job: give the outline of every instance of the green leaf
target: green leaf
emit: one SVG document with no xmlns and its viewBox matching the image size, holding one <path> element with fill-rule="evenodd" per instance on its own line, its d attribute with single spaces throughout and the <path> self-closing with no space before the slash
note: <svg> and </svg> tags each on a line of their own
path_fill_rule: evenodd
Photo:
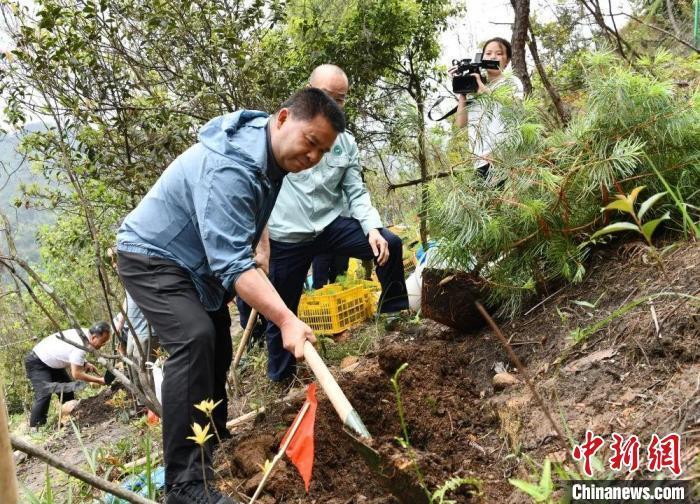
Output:
<svg viewBox="0 0 700 504">
<path fill-rule="evenodd" d="M 541 476 L 539 486 L 548 496 L 553 491 L 554 487 L 553 482 L 551 476 L 551 464 L 550 459 L 546 458 L 543 465 L 542 475 Z"/>
<path fill-rule="evenodd" d="M 580 306 L 592 309 L 596 308 L 595 307 L 595 305 L 589 302 L 585 301 L 573 300 L 572 303 L 573 303 Z"/>
<path fill-rule="evenodd" d="M 634 205 L 639 193 L 646 187 L 644 186 L 638 186 L 633 189 L 627 198 L 631 205 Z"/>
<path fill-rule="evenodd" d="M 634 211 L 632 203 L 627 199 L 619 199 L 612 202 L 605 206 L 605 210 L 617 210 L 625 212 L 631 214 L 633 214 Z"/>
<path fill-rule="evenodd" d="M 525 493 L 531 497 L 536 501 L 541 501 L 545 499 L 544 493 L 540 487 L 529 482 L 523 480 L 515 479 L 509 479 L 509 483 Z"/>
<path fill-rule="evenodd" d="M 661 198 L 667 193 L 664 191 L 653 195 L 650 197 L 641 204 L 638 214 L 638 219 L 641 221 L 645 213 Z"/>
<path fill-rule="evenodd" d="M 636 224 L 629 222 L 617 222 L 609 225 L 599 230 L 592 235 L 591 239 L 607 234 L 617 232 L 631 230 L 640 232 L 639 228 Z"/>
<path fill-rule="evenodd" d="M 669 212 L 666 212 L 663 216 L 657 219 L 652 220 L 642 225 L 641 231 L 644 236 L 649 243 L 651 241 L 651 237 L 653 234 L 656 228 L 662 221 L 670 218 Z"/>
</svg>

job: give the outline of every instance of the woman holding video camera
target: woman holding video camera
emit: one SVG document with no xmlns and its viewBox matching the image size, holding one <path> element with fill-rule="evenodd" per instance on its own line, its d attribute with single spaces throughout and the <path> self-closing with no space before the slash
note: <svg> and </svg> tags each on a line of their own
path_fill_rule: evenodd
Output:
<svg viewBox="0 0 700 504">
<path fill-rule="evenodd" d="M 475 156 L 475 167 L 480 175 L 486 178 L 492 162 L 491 153 L 505 129 L 501 116 L 501 108 L 499 103 L 493 103 L 493 110 L 488 110 L 483 101 L 468 98 L 465 94 L 459 94 L 455 119 L 456 125 L 461 128 L 467 126 L 470 148 Z M 495 37 L 485 43 L 482 50 L 482 60 L 495 60 L 499 62 L 499 68 L 495 69 L 487 68 L 487 83 L 483 82 L 480 72 L 469 74 L 476 79 L 477 87 L 476 94 L 491 93 L 497 88 L 508 85 L 517 99 L 523 99 L 523 86 L 521 81 L 513 75 L 505 75 L 503 72 L 510 62 L 512 55 L 511 44 L 503 38 Z M 449 71 L 450 75 L 454 77 L 457 67 L 453 67 Z"/>
</svg>

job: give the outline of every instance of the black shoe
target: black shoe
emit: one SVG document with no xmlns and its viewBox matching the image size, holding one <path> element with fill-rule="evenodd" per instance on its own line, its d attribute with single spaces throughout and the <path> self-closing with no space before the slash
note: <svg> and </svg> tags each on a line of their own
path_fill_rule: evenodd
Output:
<svg viewBox="0 0 700 504">
<path fill-rule="evenodd" d="M 166 504 L 241 504 L 240 502 L 224 495 L 217 491 L 211 485 L 207 485 L 202 481 L 191 481 L 174 486 L 168 493 L 166 499 Z"/>
</svg>

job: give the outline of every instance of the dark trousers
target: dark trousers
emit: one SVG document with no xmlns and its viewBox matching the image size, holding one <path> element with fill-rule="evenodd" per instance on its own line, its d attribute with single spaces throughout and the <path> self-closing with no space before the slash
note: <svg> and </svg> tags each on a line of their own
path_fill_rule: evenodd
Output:
<svg viewBox="0 0 700 504">
<path fill-rule="evenodd" d="M 34 392 L 34 399 L 31 410 L 30 417 L 30 427 L 35 427 L 46 423 L 52 394 L 56 393 L 59 398 L 66 402 L 74 399 L 74 392 L 70 391 L 65 391 L 61 392 L 61 388 L 55 384 L 72 383 L 73 381 L 64 368 L 55 369 L 47 365 L 32 351 L 25 357 L 25 367 L 28 379 L 31 381 Z"/>
<path fill-rule="evenodd" d="M 164 380 L 162 385 L 163 429 L 163 445 L 167 487 L 181 482 L 203 480 L 202 463 L 199 445 L 185 438 L 193 435 L 191 426 L 195 421 L 203 427 L 209 422 L 206 416 L 193 406 L 204 400 L 222 401 L 213 411 L 214 426 L 220 434 L 226 436 L 227 400 L 225 389 L 226 377 L 232 358 L 232 344 L 230 334 L 230 317 L 226 303 L 214 312 L 207 312 L 201 303 L 189 274 L 172 261 L 138 254 L 119 252 L 118 271 L 126 288 L 160 337 L 160 345 L 170 354 L 164 366 Z M 204 445 L 204 467 L 207 480 L 213 476 L 211 465 L 212 449 L 216 436 Z"/>
<path fill-rule="evenodd" d="M 308 270 L 314 257 L 320 254 L 329 254 L 364 259 L 375 259 L 367 237 L 356 219 L 338 216 L 315 240 L 299 243 L 287 243 L 270 240 L 271 249 L 270 264 L 270 280 L 288 307 L 296 314 Z M 379 302 L 379 311 L 385 313 L 396 312 L 409 307 L 405 284 L 401 239 L 386 229 L 380 229 L 381 234 L 388 241 L 390 256 L 386 265 L 376 267 L 377 275 L 382 286 L 382 291 Z M 283 349 L 280 329 L 268 321 L 267 331 L 268 359 L 268 377 L 274 381 L 282 381 L 289 377 L 295 370 L 296 361 L 293 354 Z M 241 322 L 244 327 L 247 320 L 241 316 Z"/>
<path fill-rule="evenodd" d="M 490 168 L 490 164 L 488 163 L 481 166 L 477 167 L 477 171 L 478 175 L 484 179 L 486 179 L 488 175 Z"/>
<path fill-rule="evenodd" d="M 348 268 L 349 264 L 349 257 L 343 256 L 337 256 L 330 254 L 321 254 L 314 257 L 312 263 L 312 267 L 313 289 L 319 289 L 329 283 L 333 283 L 339 275 L 344 275 Z"/>
</svg>

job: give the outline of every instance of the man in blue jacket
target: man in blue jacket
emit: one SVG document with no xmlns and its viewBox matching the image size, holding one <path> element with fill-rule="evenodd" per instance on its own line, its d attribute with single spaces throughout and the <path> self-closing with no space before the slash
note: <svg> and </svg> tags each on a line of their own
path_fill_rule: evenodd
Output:
<svg viewBox="0 0 700 504">
<path fill-rule="evenodd" d="M 279 197 L 269 221 L 269 245 L 263 240 L 260 247 L 261 256 L 269 250 L 270 279 L 289 308 L 296 313 L 309 267 L 314 257 L 323 254 L 374 260 L 382 291 L 379 302 L 379 312 L 390 313 L 409 308 L 405 284 L 401 239 L 384 228 L 379 214 L 373 205 L 362 178 L 357 144 L 350 132 L 339 133 L 332 148 L 312 171 L 290 175 L 285 178 Z M 268 319 L 267 329 L 268 361 L 268 377 L 274 381 L 286 381 L 295 371 L 295 355 L 285 348 L 279 326 Z M 309 85 L 326 91 L 340 107 L 344 106 L 349 86 L 348 79 L 344 71 L 336 65 L 325 64 L 314 69 L 309 79 Z M 243 326 L 247 321 L 247 310 L 239 303 Z"/>
<path fill-rule="evenodd" d="M 207 417 L 193 406 L 208 398 L 222 402 L 214 410 L 214 426 L 225 438 L 227 407 L 225 383 L 232 356 L 228 303 L 235 293 L 281 328 L 284 347 L 298 358 L 303 357 L 304 341 L 316 342 L 312 331 L 289 310 L 275 290 L 255 269 L 253 252 L 269 217 L 284 178 L 288 172 L 299 172 L 314 166 L 331 147 L 338 133 L 344 131 L 345 123 L 342 111 L 326 93 L 313 87 L 294 94 L 271 118 L 262 112 L 243 110 L 213 119 L 199 131 L 199 142 L 179 156 L 163 173 L 151 190 L 125 220 L 118 232 L 118 261 L 119 273 L 126 288 L 161 337 L 161 346 L 170 354 L 164 368 L 163 397 L 163 440 L 168 504 L 203 503 L 222 504 L 234 502 L 205 483 L 212 478 L 211 457 L 213 438 L 204 445 L 204 468 L 201 460 L 199 446 L 187 438 L 192 435 L 191 424 L 207 425 Z"/>
</svg>

